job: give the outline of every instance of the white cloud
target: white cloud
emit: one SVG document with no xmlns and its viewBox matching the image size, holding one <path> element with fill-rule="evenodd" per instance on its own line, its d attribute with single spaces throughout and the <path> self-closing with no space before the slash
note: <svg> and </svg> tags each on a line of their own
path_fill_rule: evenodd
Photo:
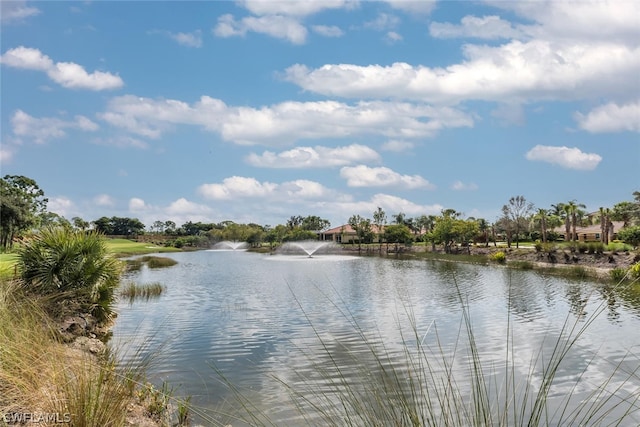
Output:
<svg viewBox="0 0 640 427">
<path fill-rule="evenodd" d="M 349 9 L 355 6 L 354 0 L 325 0 L 319 1 L 315 0 L 311 1 L 284 1 L 262 0 L 242 0 L 237 3 L 255 15 L 288 15 L 302 17 L 318 13 L 328 9 L 339 9 L 344 8 Z"/>
<path fill-rule="evenodd" d="M 347 185 L 351 187 L 395 187 L 407 189 L 416 189 L 421 188 L 434 190 L 435 186 L 425 179 L 418 175 L 402 175 L 386 167 L 376 167 L 372 168 L 364 165 L 359 165 L 354 167 L 343 167 L 340 172 L 340 176 L 347 180 Z"/>
<path fill-rule="evenodd" d="M 397 140 L 389 140 L 383 144 L 381 148 L 383 151 L 400 152 L 408 151 L 414 148 L 415 144 L 411 142 L 407 141 Z"/>
<path fill-rule="evenodd" d="M 13 157 L 14 151 L 8 148 L 4 147 L 0 147 L 0 163 L 4 163 L 5 164 L 9 163 L 12 159 Z"/>
<path fill-rule="evenodd" d="M 618 105 L 614 103 L 610 103 L 598 107 L 591 111 L 586 115 L 576 112 L 575 116 L 580 128 L 592 133 L 613 132 L 621 132 L 625 131 L 636 132 L 640 132 L 640 101 L 623 105 Z"/>
<path fill-rule="evenodd" d="M 558 165 L 564 168 L 579 170 L 592 170 L 596 168 L 602 159 L 600 155 L 593 153 L 585 153 L 577 148 L 570 148 L 563 146 L 549 146 L 537 145 L 526 153 L 526 159 L 534 161 L 541 161 Z"/>
<path fill-rule="evenodd" d="M 96 138 L 92 139 L 92 143 L 99 145 L 109 146 L 121 148 L 130 148 L 145 149 L 149 148 L 149 144 L 146 142 L 139 139 L 124 135 L 119 136 L 104 138 Z"/>
<path fill-rule="evenodd" d="M 310 200 L 328 198 L 339 199 L 343 199 L 347 196 L 340 195 L 317 182 L 306 180 L 298 180 L 286 182 L 280 184 L 268 182 L 260 182 L 254 178 L 234 176 L 233 177 L 225 178 L 222 183 L 203 184 L 198 188 L 198 192 L 205 198 L 215 200 L 240 200 L 249 199 L 262 200 L 267 199 L 272 202 L 288 203 L 292 201 Z"/>
<path fill-rule="evenodd" d="M 55 63 L 47 56 L 43 54 L 37 49 L 22 46 L 8 50 L 0 58 L 1 63 L 10 67 L 47 72 L 46 73 L 50 79 L 64 87 L 74 89 L 85 89 L 97 91 L 121 88 L 124 84 L 119 76 L 106 72 L 96 71 L 92 73 L 87 73 L 83 67 L 75 63 L 69 62 L 59 62 Z"/>
<path fill-rule="evenodd" d="M 457 180 L 451 185 L 451 189 L 455 190 L 456 191 L 473 191 L 478 189 L 478 186 L 474 183 L 466 183 L 466 184 L 461 181 Z"/>
<path fill-rule="evenodd" d="M 142 212 L 152 207 L 148 206 L 143 199 L 135 197 L 134 197 L 129 200 L 129 210 L 132 212 Z"/>
<path fill-rule="evenodd" d="M 109 100 L 108 111 L 97 116 L 113 125 L 140 135 L 156 138 L 174 125 L 180 124 L 201 126 L 210 131 L 219 133 L 226 140 L 245 145 L 259 144 L 279 146 L 290 144 L 301 139 L 342 138 L 357 135 L 381 135 L 391 138 L 407 138 L 430 137 L 445 128 L 470 127 L 474 124 L 471 116 L 452 108 L 379 101 L 358 103 L 353 105 L 332 101 L 302 102 L 285 102 L 257 109 L 250 107 L 231 107 L 219 100 L 204 96 L 197 102 L 191 105 L 178 100 L 155 100 L 127 95 Z"/>
<path fill-rule="evenodd" d="M 50 198 L 47 204 L 47 210 L 51 212 L 56 213 L 61 216 L 66 217 L 71 213 L 75 206 L 73 202 L 69 198 L 62 196 L 59 196 Z"/>
<path fill-rule="evenodd" d="M 364 27 L 378 31 L 389 30 L 395 28 L 400 24 L 400 20 L 397 16 L 389 14 L 383 13 L 379 13 L 376 19 L 364 23 Z"/>
<path fill-rule="evenodd" d="M 436 2 L 435 0 L 385 0 L 392 8 L 400 10 L 412 14 L 428 14 L 432 11 L 435 6 Z"/>
<path fill-rule="evenodd" d="M 524 35 L 523 31 L 514 27 L 510 22 L 503 20 L 498 16 L 485 16 L 481 18 L 473 16 L 466 16 L 461 19 L 461 24 L 457 25 L 449 23 L 434 22 L 430 24 L 429 29 L 430 35 L 437 38 L 471 37 L 485 39 L 514 38 L 520 37 Z"/>
<path fill-rule="evenodd" d="M 184 198 L 179 198 L 173 202 L 164 210 L 168 215 L 173 217 L 177 216 L 190 215 L 206 215 L 212 212 L 211 208 L 205 205 L 195 203 L 188 200 Z"/>
<path fill-rule="evenodd" d="M 491 46 L 465 45 L 464 49 L 465 61 L 445 68 L 434 68 L 397 63 L 387 66 L 378 65 L 328 64 L 316 69 L 310 69 L 303 65 L 297 64 L 285 69 L 285 79 L 306 90 L 324 95 L 357 98 L 403 98 L 435 103 L 455 103 L 467 100 L 475 100 L 521 102 L 525 100 L 558 100 L 585 99 L 600 96 L 626 95 L 640 73 L 640 48 L 605 42 L 581 43 L 568 43 L 533 40 L 528 42 L 515 41 L 496 47 Z"/>
<path fill-rule="evenodd" d="M 199 48 L 202 47 L 202 33 L 199 29 L 195 31 L 190 33 L 177 32 L 179 33 L 169 33 L 169 36 L 174 40 L 183 46 Z"/>
<path fill-rule="evenodd" d="M 231 15 L 227 14 L 220 17 L 216 26 L 213 30 L 213 34 L 219 37 L 227 38 L 234 36 L 245 36 L 247 32 L 255 32 L 268 35 L 275 38 L 284 39 L 294 44 L 303 44 L 306 42 L 307 30 L 302 24 L 295 19 L 287 16 L 279 15 L 269 15 L 257 17 L 251 16 L 237 20 Z"/>
<path fill-rule="evenodd" d="M 72 129 L 86 131 L 94 131 L 98 130 L 99 126 L 87 118 L 79 115 L 75 117 L 73 121 L 67 121 L 56 118 L 36 118 L 29 115 L 21 110 L 17 110 L 11 119 L 13 133 L 17 136 L 30 138 L 37 143 L 43 143 L 52 138 L 60 138 L 66 136 L 65 129 Z"/>
<path fill-rule="evenodd" d="M 382 193 L 378 193 L 371 197 L 371 199 L 366 201 L 333 201 L 329 204 L 323 207 L 327 212 L 331 212 L 334 217 L 342 219 L 343 223 L 352 215 L 359 214 L 365 217 L 371 217 L 372 213 L 380 207 L 386 212 L 388 216 L 402 212 L 409 216 L 413 216 L 439 214 L 443 208 L 441 204 L 422 205 L 400 197 Z"/>
<path fill-rule="evenodd" d="M 95 196 L 93 199 L 93 203 L 98 206 L 109 207 L 111 207 L 115 205 L 115 203 L 114 199 L 110 196 L 106 194 L 102 194 Z"/>
<path fill-rule="evenodd" d="M 403 37 L 399 34 L 393 31 L 391 31 L 387 33 L 385 38 L 389 43 L 393 43 L 404 40 L 403 39 Z"/>
<path fill-rule="evenodd" d="M 249 164 L 259 167 L 276 168 L 323 168 L 348 165 L 353 163 L 374 162 L 379 162 L 380 158 L 379 154 L 369 147 L 357 144 L 353 145 L 333 148 L 320 146 L 312 147 L 297 147 L 293 149 L 277 153 L 266 151 L 261 155 L 251 153 L 246 159 Z"/>
<path fill-rule="evenodd" d="M 344 35 L 344 31 L 336 26 L 315 25 L 311 27 L 314 32 L 323 36 L 328 37 L 340 37 Z"/>
<path fill-rule="evenodd" d="M 27 2 L 24 0 L 16 0 L 6 1 L 4 0 L 0 2 L 0 12 L 1 22 L 6 24 L 10 23 L 23 21 L 25 19 L 40 14 L 41 12 L 37 7 L 27 6 Z"/>
</svg>

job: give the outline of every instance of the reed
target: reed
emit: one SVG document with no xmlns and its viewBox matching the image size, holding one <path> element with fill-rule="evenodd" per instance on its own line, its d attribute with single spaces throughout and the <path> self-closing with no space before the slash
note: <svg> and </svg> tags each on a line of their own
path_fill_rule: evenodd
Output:
<svg viewBox="0 0 640 427">
<path fill-rule="evenodd" d="M 521 337 L 514 336 L 511 317 L 507 318 L 506 346 L 503 361 L 487 362 L 474 334 L 468 305 L 454 280 L 461 309 L 461 319 L 456 341 L 452 344 L 440 341 L 436 321 L 425 330 L 423 325 L 417 325 L 411 307 L 404 307 L 404 313 L 410 324 L 398 322 L 401 350 L 394 350 L 386 344 L 381 334 L 360 326 L 354 315 L 330 299 L 329 304 L 347 318 L 362 342 L 366 343 L 365 350 L 352 351 L 349 344 L 332 337 L 316 327 L 298 302 L 314 334 L 324 350 L 323 355 L 307 354 L 305 348 L 295 348 L 308 357 L 312 369 L 294 370 L 286 377 L 274 377 L 289 397 L 289 405 L 298 412 L 299 424 L 337 426 L 490 426 L 635 425 L 640 415 L 640 394 L 629 386 L 640 381 L 639 355 L 631 354 L 612 364 L 608 377 L 591 387 L 593 391 L 585 395 L 577 390 L 588 380 L 589 362 L 577 376 L 568 394 L 558 388 L 557 377 L 570 362 L 585 333 L 606 308 L 604 302 L 587 317 L 575 317 L 569 312 L 559 333 L 547 337 L 542 348 L 523 367 L 514 350 Z M 251 425 L 277 425 L 268 412 L 256 406 L 240 387 L 226 380 L 223 373 L 216 370 L 234 396 L 237 403 L 234 413 L 243 414 L 239 422 Z M 598 356 L 594 354 L 587 357 L 592 361 Z M 359 374 L 353 375 L 354 366 Z M 585 309 L 588 299 L 583 302 Z"/>
</svg>

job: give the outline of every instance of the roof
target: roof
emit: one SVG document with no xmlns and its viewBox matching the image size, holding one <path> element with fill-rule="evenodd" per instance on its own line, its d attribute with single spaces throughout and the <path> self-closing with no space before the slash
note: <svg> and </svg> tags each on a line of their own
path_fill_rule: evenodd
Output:
<svg viewBox="0 0 640 427">
<path fill-rule="evenodd" d="M 319 232 L 319 234 L 337 234 L 341 233 L 356 234 L 356 231 L 348 224 L 344 224 L 344 225 L 336 227 L 323 231 Z M 378 226 L 374 224 L 371 224 L 371 231 L 374 233 L 378 233 Z M 381 227 L 381 232 L 384 232 L 384 226 Z"/>
<path fill-rule="evenodd" d="M 601 233 L 601 225 L 599 224 L 589 226 L 585 227 L 576 227 L 576 234 L 582 234 Z M 620 221 L 612 221 L 614 232 L 616 232 L 623 228 L 624 222 Z M 565 226 L 560 227 L 556 227 L 553 231 L 560 233 L 565 233 Z"/>
</svg>

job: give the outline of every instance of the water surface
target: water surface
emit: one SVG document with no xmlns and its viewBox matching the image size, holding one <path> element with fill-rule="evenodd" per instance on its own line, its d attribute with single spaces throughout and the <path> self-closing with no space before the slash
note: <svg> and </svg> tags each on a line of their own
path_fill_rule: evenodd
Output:
<svg viewBox="0 0 640 427">
<path fill-rule="evenodd" d="M 334 376 L 356 383 L 364 377 L 380 375 L 380 364 L 371 353 L 372 345 L 384 346 L 389 365 L 401 372 L 407 369 L 407 353 L 421 344 L 448 360 L 457 378 L 466 378 L 469 370 L 468 339 L 463 327 L 463 306 L 467 309 L 488 382 L 504 384 L 504 364 L 507 359 L 515 375 L 538 387 L 538 375 L 529 374 L 541 364 L 541 355 L 550 355 L 564 324 L 581 326 L 593 321 L 567 356 L 552 390 L 550 407 L 560 406 L 570 393 L 578 403 L 608 379 L 617 364 L 621 373 L 611 382 L 621 396 L 638 394 L 640 383 L 637 370 L 640 352 L 640 308 L 597 284 L 545 276 L 529 271 L 516 271 L 497 267 L 424 261 L 343 256 L 275 256 L 238 251 L 205 251 L 167 254 L 180 263 L 172 268 L 153 270 L 146 267 L 126 278 L 140 283 L 160 282 L 168 288 L 160 298 L 146 302 L 120 302 L 113 340 L 125 353 L 125 358 L 142 358 L 147 351 L 155 354 L 150 373 L 153 382 L 169 381 L 181 396 L 191 395 L 193 404 L 209 413 L 228 412 L 229 416 L 215 415 L 217 421 L 241 425 L 235 418 L 239 409 L 231 407 L 234 398 L 225 381 L 234 385 L 277 425 L 302 425 L 310 422 L 291 408 L 283 382 L 294 388 L 322 390 L 328 394 L 337 393 Z M 133 352 L 143 344 L 149 348 L 140 354 Z M 601 307 L 605 309 L 594 321 L 592 316 Z M 615 420 L 619 413 L 613 411 L 606 419 Z M 632 424 L 640 424 L 637 414 Z"/>
</svg>

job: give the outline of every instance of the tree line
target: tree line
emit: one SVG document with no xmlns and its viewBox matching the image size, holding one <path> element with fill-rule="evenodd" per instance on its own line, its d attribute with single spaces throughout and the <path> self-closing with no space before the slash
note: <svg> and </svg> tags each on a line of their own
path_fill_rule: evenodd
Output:
<svg viewBox="0 0 640 427">
<path fill-rule="evenodd" d="M 434 250 L 438 244 L 448 253 L 459 247 L 469 247 L 472 243 L 488 245 L 499 240 L 504 240 L 510 248 L 514 243 L 517 248 L 521 240 L 557 241 L 562 235 L 565 241 L 578 241 L 577 227 L 599 224 L 601 241 L 607 245 L 616 231 L 619 239 L 635 246 L 640 245 L 640 191 L 634 191 L 632 201 L 623 201 L 610 208 L 600 207 L 597 212 L 587 213 L 585 205 L 575 200 L 553 204 L 548 208 L 537 208 L 522 195 L 512 197 L 502 206 L 500 218 L 492 222 L 482 218 L 466 217 L 454 209 L 443 209 L 439 215 L 422 215 L 412 218 L 401 212 L 389 215 L 379 206 L 369 219 L 355 213 L 346 222 L 356 235 L 352 241 L 359 245 L 377 242 L 381 251 L 383 243 L 395 245 L 423 242 Z M 208 223 L 188 221 L 178 226 L 174 221 L 155 221 L 148 227 L 137 218 L 121 217 L 102 217 L 89 222 L 77 216 L 70 220 L 47 210 L 48 199 L 34 180 L 25 176 L 7 175 L 0 180 L 0 248 L 9 249 L 15 240 L 27 232 L 42 227 L 61 227 L 86 231 L 93 230 L 104 234 L 132 237 L 144 234 L 162 236 L 175 246 L 201 246 L 222 240 L 243 241 L 255 246 L 267 243 L 272 248 L 283 242 L 317 238 L 319 233 L 331 227 L 330 221 L 315 215 L 293 215 L 283 224 L 272 226 L 252 223 L 240 224 L 230 221 Z M 614 230 L 613 221 L 622 221 L 622 230 Z M 564 233 L 558 233 L 557 229 L 564 229 Z"/>
</svg>

